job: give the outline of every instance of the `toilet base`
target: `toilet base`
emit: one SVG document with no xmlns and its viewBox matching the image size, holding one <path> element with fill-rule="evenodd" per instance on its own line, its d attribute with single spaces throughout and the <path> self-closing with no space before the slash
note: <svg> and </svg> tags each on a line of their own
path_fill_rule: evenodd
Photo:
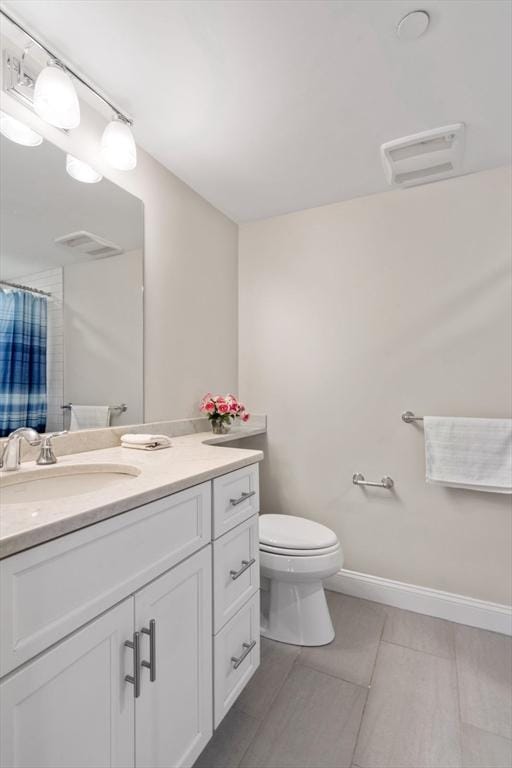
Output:
<svg viewBox="0 0 512 768">
<path fill-rule="evenodd" d="M 304 646 L 319 646 L 328 644 L 333 641 L 335 634 L 326 599 L 322 581 L 318 580 L 306 582 L 278 581 L 274 579 L 268 579 L 269 590 L 262 591 L 261 635 L 269 639 L 289 644 Z"/>
</svg>

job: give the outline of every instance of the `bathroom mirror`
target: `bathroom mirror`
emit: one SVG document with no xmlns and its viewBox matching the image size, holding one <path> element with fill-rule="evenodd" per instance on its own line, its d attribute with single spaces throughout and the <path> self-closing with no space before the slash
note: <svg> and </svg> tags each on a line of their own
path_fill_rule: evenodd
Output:
<svg viewBox="0 0 512 768">
<path fill-rule="evenodd" d="M 143 422 L 143 202 L 104 178 L 94 183 L 84 183 L 71 176 L 73 159 L 47 140 L 34 147 L 21 146 L 1 136 L 0 141 L 1 176 L 0 303 L 0 437 L 20 426 L 33 426 L 38 432 Z M 78 406 L 99 406 L 86 409 Z"/>
</svg>

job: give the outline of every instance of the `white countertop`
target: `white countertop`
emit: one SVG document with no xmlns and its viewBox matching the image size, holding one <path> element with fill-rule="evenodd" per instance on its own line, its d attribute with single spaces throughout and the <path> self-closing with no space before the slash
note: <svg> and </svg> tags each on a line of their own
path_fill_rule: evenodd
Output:
<svg viewBox="0 0 512 768">
<path fill-rule="evenodd" d="M 233 448 L 220 444 L 261 433 L 265 430 L 246 428 L 224 436 L 215 436 L 210 432 L 192 434 L 171 438 L 172 447 L 152 452 L 119 447 L 115 447 L 61 456 L 58 460 L 58 467 L 105 463 L 130 465 L 140 470 L 139 475 L 107 488 L 83 494 L 43 501 L 6 504 L 2 505 L 0 520 L 0 559 L 168 495 L 262 460 L 262 451 Z M 24 462 L 18 471 L 20 475 L 36 468 L 35 462 Z M 36 467 L 43 472 L 45 467 Z"/>
</svg>

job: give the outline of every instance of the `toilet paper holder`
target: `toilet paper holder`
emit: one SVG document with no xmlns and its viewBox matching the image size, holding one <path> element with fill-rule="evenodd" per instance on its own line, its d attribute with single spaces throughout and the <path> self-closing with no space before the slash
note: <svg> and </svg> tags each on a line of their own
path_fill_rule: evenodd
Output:
<svg viewBox="0 0 512 768">
<path fill-rule="evenodd" d="M 353 484 L 363 486 L 380 487 L 388 489 L 392 489 L 394 486 L 394 482 L 392 478 L 388 476 L 383 477 L 380 482 L 370 481 L 365 480 L 364 474 L 359 473 L 354 473 L 352 478 Z"/>
</svg>

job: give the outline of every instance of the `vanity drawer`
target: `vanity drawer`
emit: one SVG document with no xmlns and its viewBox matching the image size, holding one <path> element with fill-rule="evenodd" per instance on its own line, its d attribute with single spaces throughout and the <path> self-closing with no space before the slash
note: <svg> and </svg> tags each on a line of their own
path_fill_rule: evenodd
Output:
<svg viewBox="0 0 512 768">
<path fill-rule="evenodd" d="M 235 526 L 259 512 L 259 469 L 258 464 L 253 464 L 220 477 L 213 480 L 213 539 L 218 538 Z"/>
<path fill-rule="evenodd" d="M 214 729 L 218 726 L 260 664 L 260 599 L 258 591 L 246 604 L 224 627 L 214 638 Z"/>
<path fill-rule="evenodd" d="M 214 542 L 213 549 L 214 612 L 214 632 L 218 632 L 224 625 L 244 604 L 259 588 L 259 553 L 258 516 L 254 515 L 248 520 L 242 523 Z"/>
<path fill-rule="evenodd" d="M 211 484 L 207 482 L 148 504 L 2 560 L 0 564 L 0 596 L 2 608 L 2 619 L 0 633 L 0 677 L 98 615 L 210 542 L 211 536 Z"/>
</svg>

